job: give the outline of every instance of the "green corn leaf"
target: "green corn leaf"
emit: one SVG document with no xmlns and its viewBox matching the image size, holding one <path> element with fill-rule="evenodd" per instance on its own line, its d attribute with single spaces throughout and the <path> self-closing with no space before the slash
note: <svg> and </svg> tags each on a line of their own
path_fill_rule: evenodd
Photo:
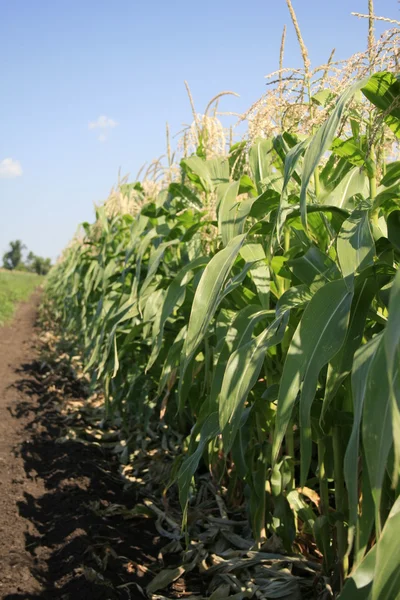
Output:
<svg viewBox="0 0 400 600">
<path fill-rule="evenodd" d="M 269 315 L 271 311 L 260 311 L 258 305 L 247 305 L 237 313 L 223 340 L 223 344 L 219 354 L 217 362 L 215 366 L 210 394 L 210 401 L 213 406 L 216 405 L 218 396 L 220 392 L 227 363 L 231 355 L 238 346 L 246 342 L 251 338 L 254 327 L 259 321 L 273 315 Z"/>
<path fill-rule="evenodd" d="M 343 222 L 350 215 L 349 211 L 344 209 L 337 206 L 329 205 L 317 204 L 319 205 L 307 205 L 307 214 L 319 213 L 325 215 L 330 215 L 332 227 L 333 226 L 336 232 L 339 230 Z M 287 216 L 287 221 L 289 222 L 299 218 L 301 213 L 300 208 L 292 207 Z"/>
<path fill-rule="evenodd" d="M 336 138 L 331 145 L 331 149 L 333 153 L 345 159 L 352 164 L 362 168 L 365 164 L 368 169 L 368 158 L 366 154 L 354 140 L 353 138 L 344 139 Z M 373 171 L 370 171 L 371 176 Z"/>
<path fill-rule="evenodd" d="M 240 177 L 239 184 L 239 194 L 251 194 L 254 198 L 257 197 L 257 190 L 254 183 L 251 178 L 247 175 L 243 175 Z M 233 178 L 234 180 L 237 178 Z"/>
<path fill-rule="evenodd" d="M 398 137 L 400 136 L 400 108 L 398 99 L 400 95 L 400 84 L 399 77 L 390 72 L 380 72 L 373 74 L 362 88 L 363 94 L 376 106 L 385 113 L 385 120 L 387 124 Z"/>
<path fill-rule="evenodd" d="M 331 402 L 335 396 L 342 383 L 352 370 L 354 354 L 361 343 L 368 314 L 373 299 L 378 292 L 390 279 L 390 274 L 393 270 L 385 265 L 376 263 L 376 265 L 363 271 L 361 275 L 356 278 L 354 289 L 354 295 L 351 308 L 350 320 L 344 344 L 329 364 L 322 411 L 321 416 L 321 426 L 324 426 L 323 421 Z"/>
<path fill-rule="evenodd" d="M 272 517 L 272 525 L 277 535 L 282 539 L 284 546 L 288 552 L 290 552 L 296 537 L 296 529 L 294 517 L 294 513 L 287 498 L 283 495 L 278 495 L 274 500 L 274 509 Z"/>
<path fill-rule="evenodd" d="M 181 305 L 184 299 L 186 290 L 186 286 L 189 281 L 191 272 L 206 266 L 209 261 L 208 257 L 199 257 L 183 267 L 176 276 L 168 288 L 161 310 L 156 313 L 152 331 L 152 341 L 153 345 L 152 352 L 145 371 L 148 371 L 154 363 L 160 351 L 162 345 L 165 323 L 172 314 L 175 309 Z"/>
<path fill-rule="evenodd" d="M 319 515 L 315 520 L 313 528 L 314 537 L 318 548 L 323 555 L 324 559 L 324 564 L 325 570 L 331 569 L 334 561 L 334 551 L 331 542 L 330 524 L 327 516 L 323 515 Z"/>
<path fill-rule="evenodd" d="M 339 600 L 371 600 L 371 596 L 372 582 L 375 574 L 376 554 L 377 546 L 374 546 L 357 567 L 346 580 L 344 587 L 339 596 Z"/>
<path fill-rule="evenodd" d="M 238 254 L 245 240 L 246 235 L 242 234 L 231 240 L 226 247 L 214 256 L 204 270 L 195 294 L 189 321 L 187 334 L 182 352 L 181 363 L 181 371 L 180 386 L 186 369 L 190 361 L 193 357 L 199 345 L 206 334 L 209 325 L 217 308 L 226 281 Z"/>
<path fill-rule="evenodd" d="M 362 427 L 363 445 L 375 507 L 375 521 L 378 534 L 381 528 L 380 509 L 383 482 L 389 454 L 393 441 L 392 416 L 386 356 L 383 336 L 380 336 L 376 350 L 372 358 L 365 383 L 364 404 Z"/>
<path fill-rule="evenodd" d="M 362 476 L 361 481 L 361 489 L 362 505 L 361 514 L 359 514 L 355 533 L 354 566 L 358 565 L 363 559 L 368 549 L 371 538 L 371 533 L 374 527 L 375 507 L 367 469 L 364 454 L 359 455 L 361 459 L 360 463 Z M 348 538 L 349 538 L 348 555 L 352 551 L 351 545 L 353 533 L 352 527 L 349 527 Z"/>
<path fill-rule="evenodd" d="M 364 345 L 355 352 L 352 375 L 352 384 L 354 415 L 353 425 L 351 435 L 346 450 L 344 461 L 344 475 L 348 491 L 349 505 L 349 545 L 352 546 L 358 514 L 358 480 L 356 475 L 358 471 L 358 465 L 360 450 L 360 430 L 368 377 L 373 361 L 375 357 L 381 341 L 381 336 L 375 336 L 368 344 Z"/>
<path fill-rule="evenodd" d="M 169 194 L 174 198 L 179 197 L 183 198 L 188 201 L 189 205 L 199 210 L 205 209 L 204 208 L 203 204 L 200 199 L 190 188 L 185 185 L 181 183 L 177 183 L 173 182 L 175 183 L 171 183 L 168 189 Z"/>
<path fill-rule="evenodd" d="M 311 100 L 318 105 L 322 106 L 326 106 L 327 102 L 331 100 L 333 93 L 331 90 L 325 89 L 326 90 L 321 90 L 316 93 L 312 96 Z"/>
<path fill-rule="evenodd" d="M 312 298 L 312 294 L 307 286 L 302 284 L 298 286 L 293 286 L 282 295 L 279 299 L 276 306 L 276 315 L 279 316 L 288 310 L 292 308 L 296 308 L 301 306 L 309 302 Z"/>
<path fill-rule="evenodd" d="M 400 183 L 398 181 L 389 187 L 382 185 L 378 187 L 376 196 L 373 204 L 377 207 L 382 207 L 387 210 L 394 209 L 398 209 L 398 199 L 400 195 Z"/>
<path fill-rule="evenodd" d="M 251 207 L 248 203 L 244 204 L 242 200 L 238 202 L 237 198 L 239 191 L 239 182 L 237 181 L 232 183 L 222 184 L 217 188 L 218 198 L 218 224 L 224 246 L 237 235 L 243 233 L 246 215 L 246 211 L 242 211 L 245 205 L 248 213 Z"/>
<path fill-rule="evenodd" d="M 203 190 L 208 193 L 213 191 L 219 184 L 229 182 L 229 161 L 223 157 L 216 157 L 212 159 L 205 160 L 197 156 L 192 156 L 182 160 L 181 165 L 190 178 L 196 183 L 200 184 Z"/>
<path fill-rule="evenodd" d="M 245 169 L 247 154 L 246 141 L 242 141 L 232 145 L 229 150 L 229 162 L 231 179 L 233 180 L 240 179 L 242 174 Z"/>
<path fill-rule="evenodd" d="M 229 453 L 238 430 L 246 398 L 257 380 L 268 348 L 279 343 L 282 339 L 287 325 L 287 318 L 283 315 L 275 320 L 265 331 L 255 338 L 241 346 L 231 355 L 226 368 L 222 385 L 219 403 L 219 421 L 224 443 L 225 451 Z"/>
<path fill-rule="evenodd" d="M 266 263 L 267 257 L 261 244 L 246 244 L 241 248 L 240 253 L 241 255 L 247 263 L 256 263 L 250 270 L 250 275 L 256 288 L 260 303 L 263 308 L 269 308 L 270 280 L 270 272 Z"/>
<path fill-rule="evenodd" d="M 273 151 L 273 141 L 270 139 L 257 139 L 251 147 L 249 151 L 249 164 L 258 193 L 260 194 L 264 191 L 265 187 L 264 183 L 266 178 L 271 175 L 272 170 L 273 158 L 272 149 Z"/>
<path fill-rule="evenodd" d="M 260 372 L 265 354 L 268 348 L 279 343 L 282 339 L 286 328 L 290 309 L 296 308 L 308 302 L 311 296 L 304 285 L 297 288 L 292 288 L 282 295 L 276 307 L 276 318 L 270 326 L 257 337 L 252 339 L 252 332 L 256 323 L 270 314 L 270 311 L 260 311 L 255 313 L 248 307 L 241 312 L 241 318 L 234 322 L 233 326 L 237 332 L 235 339 L 235 345 L 231 344 L 229 348 L 231 355 L 228 362 L 225 352 L 225 362 L 226 366 L 222 383 L 219 403 L 219 416 L 221 429 L 227 451 L 233 444 L 242 415 L 244 403 Z"/>
<path fill-rule="evenodd" d="M 384 176 L 380 182 L 381 185 L 388 187 L 390 187 L 400 181 L 400 161 L 395 161 L 386 165 L 386 171 Z"/>
<path fill-rule="evenodd" d="M 391 402 L 393 435 L 395 455 L 395 465 L 397 465 L 393 474 L 394 481 L 394 485 L 397 485 L 399 473 L 400 457 L 400 378 L 399 374 L 400 364 L 400 271 L 399 269 L 394 280 L 390 295 L 389 306 L 389 313 L 387 325 L 385 332 L 385 347 L 387 362 L 387 374 L 388 378 Z"/>
<path fill-rule="evenodd" d="M 137 297 L 139 285 L 140 284 L 141 268 L 144 256 L 152 240 L 157 234 L 154 229 L 150 229 L 145 235 L 140 242 L 137 253 L 135 275 L 131 291 L 132 295 L 132 298 L 136 299 Z"/>
<path fill-rule="evenodd" d="M 293 176 L 296 171 L 296 168 L 300 159 L 305 151 L 308 147 L 312 139 L 311 137 L 310 137 L 292 147 L 286 155 L 285 160 L 285 165 L 284 174 L 282 196 L 284 191 L 286 191 L 290 180 Z"/>
<path fill-rule="evenodd" d="M 337 239 L 337 249 L 338 257 L 344 279 L 348 277 L 372 264 L 375 256 L 375 246 L 369 224 L 369 216 L 368 211 L 360 211 L 356 210 L 351 215 L 343 224 Z"/>
<path fill-rule="evenodd" d="M 253 199 L 249 215 L 254 218 L 258 221 L 262 219 L 268 215 L 278 207 L 279 205 L 280 194 L 271 188 L 267 188 L 264 192 L 257 197 Z"/>
<path fill-rule="evenodd" d="M 304 152 L 311 142 L 312 138 L 311 137 L 300 142 L 290 149 L 285 158 L 284 169 L 284 178 L 277 220 L 276 223 L 276 232 L 279 241 L 280 239 L 281 231 L 288 212 L 291 208 L 291 206 L 287 200 L 287 190 L 290 179 L 296 172 L 296 167 Z"/>
<path fill-rule="evenodd" d="M 287 261 L 287 265 L 296 277 L 308 286 L 314 285 L 314 287 L 318 287 L 336 279 L 340 278 L 340 273 L 334 261 L 326 254 L 322 252 L 315 246 L 311 246 L 304 255 L 298 258 Z"/>
<path fill-rule="evenodd" d="M 320 201 L 324 204 L 334 206 L 345 209 L 350 210 L 354 207 L 354 202 L 351 202 L 355 195 L 360 195 L 364 198 L 369 197 L 369 181 L 365 172 L 357 168 L 353 168 L 347 173 L 344 176 L 333 189 L 331 189 L 326 193 L 321 194 Z"/>
<path fill-rule="evenodd" d="M 228 295 L 235 290 L 240 287 L 243 282 L 245 278 L 251 271 L 255 266 L 254 262 L 249 262 L 251 263 L 246 263 L 239 273 L 227 281 L 225 286 L 220 295 L 219 302 Z M 245 287 L 241 287 L 243 293 L 250 292 L 248 293 L 253 294 Z"/>
<path fill-rule="evenodd" d="M 176 245 L 179 244 L 179 240 L 171 240 L 166 242 L 161 243 L 153 252 L 150 256 L 147 267 L 147 274 L 145 279 L 141 287 L 139 292 L 139 296 L 144 294 L 146 290 L 151 283 L 164 256 L 166 249 L 172 245 Z"/>
<path fill-rule="evenodd" d="M 142 310 L 143 316 L 143 337 L 146 341 L 149 337 L 152 326 L 154 320 L 161 310 L 164 300 L 166 291 L 162 289 L 154 289 L 158 285 L 156 284 L 151 288 L 147 289 L 151 292 L 146 296 Z"/>
<path fill-rule="evenodd" d="M 377 544 L 375 570 L 372 588 L 371 600 L 400 600 L 400 559 L 399 555 L 400 523 L 400 497 L 398 497 L 393 506 Z"/>
<path fill-rule="evenodd" d="M 310 411 L 316 390 L 318 376 L 323 366 L 327 364 L 339 350 L 345 338 L 349 318 L 352 296 L 343 279 L 327 283 L 317 291 L 307 306 L 290 345 L 284 367 L 279 391 L 277 412 L 272 454 L 274 465 L 277 460 L 279 451 L 290 420 L 294 404 L 301 387 L 300 406 L 301 475 L 302 486 L 306 480 L 311 456 L 311 432 Z"/>
<path fill-rule="evenodd" d="M 263 447 L 256 457 L 251 462 L 249 473 L 247 480 L 250 489 L 249 500 L 249 514 L 253 535 L 256 541 L 260 541 L 261 536 L 265 530 L 266 508 L 266 500 L 265 485 L 267 469 L 266 451 Z"/>
<path fill-rule="evenodd" d="M 187 511 L 187 505 L 190 486 L 193 477 L 198 467 L 202 455 L 209 441 L 218 435 L 220 431 L 218 420 L 218 412 L 212 412 L 205 417 L 202 423 L 197 425 L 193 433 L 193 440 L 199 431 L 200 438 L 196 449 L 185 457 L 182 464 L 177 477 L 180 503 L 183 511 L 183 522 L 186 523 Z"/>
<path fill-rule="evenodd" d="M 333 140 L 347 104 L 351 101 L 355 93 L 365 85 L 366 80 L 354 84 L 341 95 L 334 109 L 325 123 L 319 129 L 312 139 L 310 144 L 307 148 L 303 163 L 302 182 L 300 194 L 300 207 L 303 226 L 307 231 L 307 190 L 313 175 L 323 155 L 329 148 Z"/>
<path fill-rule="evenodd" d="M 295 512 L 303 524 L 302 528 L 305 533 L 311 534 L 313 531 L 314 523 L 316 519 L 316 516 L 310 505 L 306 501 L 298 490 L 291 490 L 287 495 L 287 499 Z"/>
<path fill-rule="evenodd" d="M 184 325 L 180 330 L 170 348 L 169 348 L 167 356 L 164 362 L 158 386 L 157 394 L 158 398 L 162 393 L 168 384 L 168 382 L 172 380 L 179 369 L 180 361 L 180 357 L 187 332 L 187 325 Z"/>
</svg>

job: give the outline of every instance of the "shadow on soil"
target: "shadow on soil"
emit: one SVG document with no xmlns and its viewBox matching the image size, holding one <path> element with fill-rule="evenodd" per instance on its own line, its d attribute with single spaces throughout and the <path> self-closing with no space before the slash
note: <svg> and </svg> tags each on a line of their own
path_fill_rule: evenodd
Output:
<svg viewBox="0 0 400 600">
<path fill-rule="evenodd" d="M 5 596 L 2 600 L 55 599 L 86 599 L 143 598 L 137 585 L 144 587 L 150 578 L 143 566 L 150 570 L 157 559 L 160 541 L 152 521 L 147 519 L 126 520 L 118 516 L 107 518 L 97 515 L 90 506 L 92 502 L 104 507 L 116 503 L 134 507 L 135 495 L 124 493 L 115 462 L 100 449 L 73 441 L 54 443 L 61 434 L 66 423 L 48 389 L 51 384 L 61 387 L 69 398 L 82 398 L 82 390 L 60 374 L 54 375 L 38 362 L 22 365 L 17 387 L 29 400 L 19 403 L 13 412 L 14 416 L 25 421 L 26 439 L 19 449 L 28 479 L 42 480 L 46 491 L 39 498 L 26 493 L 23 501 L 17 504 L 20 514 L 34 525 L 35 534 L 26 534 L 26 548 L 32 557 L 32 573 L 45 591 L 33 595 L 13 594 Z"/>
</svg>

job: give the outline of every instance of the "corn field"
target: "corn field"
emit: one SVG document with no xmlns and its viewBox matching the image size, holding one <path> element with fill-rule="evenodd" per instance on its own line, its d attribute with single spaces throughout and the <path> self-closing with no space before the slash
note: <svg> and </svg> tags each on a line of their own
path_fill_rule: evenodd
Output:
<svg viewBox="0 0 400 600">
<path fill-rule="evenodd" d="M 313 557 L 320 564 L 326 598 L 386 600 L 400 599 L 400 482 L 400 161 L 396 160 L 400 127 L 400 80 L 396 72 L 398 31 L 391 30 L 365 54 L 342 65 L 332 61 L 312 72 L 303 43 L 304 68 L 290 71 L 281 66 L 267 95 L 248 111 L 249 137 L 230 145 L 222 127 L 217 128 L 219 95 L 204 115 L 195 117 L 174 157 L 168 147 L 166 168 L 156 161 L 142 181 L 122 182 L 105 205 L 97 208 L 94 224 L 85 223 L 48 278 L 45 299 L 58 326 L 80 356 L 93 391 L 102 392 L 106 419 L 117 424 L 124 443 L 124 465 L 133 461 L 137 446 L 150 430 L 172 459 L 163 495 L 178 491 L 182 526 L 176 537 L 188 545 L 205 476 L 213 482 L 223 519 L 244 510 L 249 524 L 250 549 L 261 556 L 271 539 L 278 541 L 281 555 Z M 277 596 L 266 582 L 235 593 L 225 581 L 212 598 L 303 598 L 298 588 L 285 588 Z"/>
</svg>

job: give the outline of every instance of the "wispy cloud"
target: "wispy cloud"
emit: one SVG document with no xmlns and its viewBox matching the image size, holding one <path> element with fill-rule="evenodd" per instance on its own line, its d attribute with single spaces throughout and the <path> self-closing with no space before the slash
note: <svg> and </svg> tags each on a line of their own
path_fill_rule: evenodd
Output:
<svg viewBox="0 0 400 600">
<path fill-rule="evenodd" d="M 119 124 L 115 120 L 104 115 L 98 117 L 96 121 L 89 122 L 88 129 L 98 129 L 100 132 L 98 139 L 101 142 L 105 142 L 108 137 L 109 130 L 116 127 Z"/>
<path fill-rule="evenodd" d="M 0 163 L 0 178 L 14 178 L 18 177 L 22 175 L 22 167 L 19 161 L 11 158 L 4 158 Z"/>
</svg>

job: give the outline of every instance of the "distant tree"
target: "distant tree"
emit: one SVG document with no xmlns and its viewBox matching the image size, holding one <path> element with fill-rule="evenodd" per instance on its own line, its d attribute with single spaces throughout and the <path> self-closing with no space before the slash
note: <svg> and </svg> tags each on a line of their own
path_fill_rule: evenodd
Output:
<svg viewBox="0 0 400 600">
<path fill-rule="evenodd" d="M 30 271 L 34 272 L 40 275 L 46 275 L 51 267 L 51 258 L 46 258 L 40 257 L 31 252 L 30 251 L 27 257 L 26 265 Z"/>
<path fill-rule="evenodd" d="M 27 256 L 26 263 L 25 263 L 29 270 L 31 270 L 31 265 L 32 265 L 35 258 L 35 254 L 31 251 L 30 251 Z"/>
<path fill-rule="evenodd" d="M 25 248 L 25 245 L 19 240 L 10 242 L 10 250 L 3 255 L 3 264 L 4 268 L 11 270 L 15 269 L 22 261 L 22 252 Z"/>
</svg>

